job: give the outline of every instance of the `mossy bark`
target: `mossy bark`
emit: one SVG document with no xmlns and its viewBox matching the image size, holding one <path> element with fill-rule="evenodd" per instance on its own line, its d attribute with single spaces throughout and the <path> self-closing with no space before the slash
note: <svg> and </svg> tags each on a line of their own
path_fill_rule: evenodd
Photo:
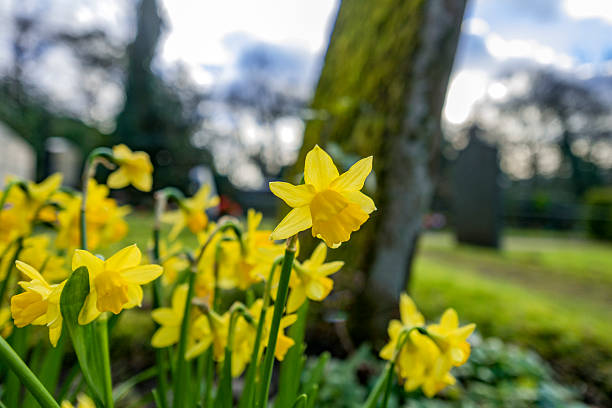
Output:
<svg viewBox="0 0 612 408">
<path fill-rule="evenodd" d="M 318 117 L 307 124 L 303 145 L 298 163 L 303 163 L 306 153 L 317 143 L 323 147 L 336 144 L 344 151 L 363 156 L 374 155 L 374 169 L 376 176 L 376 189 L 367 193 L 373 195 L 378 209 L 361 231 L 354 233 L 350 242 L 335 253 L 349 262 L 342 275 L 351 277 L 350 285 L 353 292 L 358 291 L 351 305 L 353 335 L 360 339 L 378 334 L 385 328 L 390 310 L 396 310 L 398 294 L 405 289 L 423 214 L 428 207 L 432 191 L 432 169 L 441 136 L 440 117 L 457 44 L 466 0 L 344 0 L 341 4 L 312 105 Z M 302 244 L 306 254 L 311 244 L 306 241 Z M 294 174 L 303 170 L 296 167 Z"/>
</svg>

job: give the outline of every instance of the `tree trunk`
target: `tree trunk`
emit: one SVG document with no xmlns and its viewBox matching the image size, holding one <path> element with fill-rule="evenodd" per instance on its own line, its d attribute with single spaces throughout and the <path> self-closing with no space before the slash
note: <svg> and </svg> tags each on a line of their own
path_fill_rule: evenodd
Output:
<svg viewBox="0 0 612 408">
<path fill-rule="evenodd" d="M 350 260 L 342 274 L 361 273 L 365 284 L 353 302 L 350 326 L 358 340 L 378 335 L 386 326 L 388 317 L 392 310 L 396 310 L 399 293 L 406 288 L 413 254 L 421 227 L 422 218 L 429 205 L 433 188 L 432 164 L 439 150 L 441 111 L 458 41 L 466 0 L 344 0 L 341 5 L 313 102 L 313 108 L 321 118 L 308 123 L 299 162 L 303 163 L 306 152 L 316 143 L 333 150 L 356 153 L 360 156 L 374 155 L 374 169 L 376 176 L 376 190 L 371 192 L 379 209 L 360 231 L 335 254 Z M 304 250 L 310 246 L 305 241 Z"/>
</svg>

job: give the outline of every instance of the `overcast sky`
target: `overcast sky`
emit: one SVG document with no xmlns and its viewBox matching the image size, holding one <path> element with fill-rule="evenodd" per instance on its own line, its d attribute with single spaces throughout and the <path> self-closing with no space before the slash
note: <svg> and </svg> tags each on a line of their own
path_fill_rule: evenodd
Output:
<svg viewBox="0 0 612 408">
<path fill-rule="evenodd" d="M 154 64 L 156 70 L 170 76 L 178 62 L 187 67 L 194 80 L 205 90 L 219 88 L 241 75 L 241 56 L 255 48 L 263 48 L 279 61 L 272 75 L 309 94 L 314 88 L 339 4 L 339 0 L 227 0 L 214 2 L 206 0 L 159 0 L 166 27 Z M 460 123 L 466 120 L 474 103 L 485 95 L 502 97 L 507 90 L 493 79 L 503 67 L 529 65 L 548 66 L 582 78 L 612 74 L 612 0 L 469 0 L 457 58 L 445 109 L 445 117 L 452 123 Z M 61 26 L 76 30 L 82 27 L 98 27 L 105 30 L 115 41 L 127 43 L 134 35 L 134 0 L 0 0 L 0 72 L 10 66 L 13 14 L 42 14 L 44 24 L 50 27 Z M 68 50 L 54 49 L 43 56 L 27 73 L 30 79 L 52 96 L 53 100 L 77 111 L 84 104 L 78 97 L 80 83 L 74 80 L 75 60 Z M 120 84 L 101 83 L 94 86 L 103 96 L 99 106 L 89 113 L 94 116 L 112 118 L 120 108 L 123 100 Z"/>
</svg>

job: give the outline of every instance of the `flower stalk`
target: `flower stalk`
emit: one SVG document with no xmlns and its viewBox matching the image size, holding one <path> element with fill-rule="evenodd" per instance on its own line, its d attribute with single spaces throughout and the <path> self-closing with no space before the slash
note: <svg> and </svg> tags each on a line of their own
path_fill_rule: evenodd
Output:
<svg viewBox="0 0 612 408">
<path fill-rule="evenodd" d="M 284 310 L 288 292 L 290 278 L 296 251 L 297 235 L 293 235 L 287 239 L 276 300 L 274 306 L 273 317 L 263 365 L 262 370 L 262 379 L 260 393 L 256 407 L 261 408 L 266 407 L 268 398 L 277 341 L 280 324 Z"/>
</svg>

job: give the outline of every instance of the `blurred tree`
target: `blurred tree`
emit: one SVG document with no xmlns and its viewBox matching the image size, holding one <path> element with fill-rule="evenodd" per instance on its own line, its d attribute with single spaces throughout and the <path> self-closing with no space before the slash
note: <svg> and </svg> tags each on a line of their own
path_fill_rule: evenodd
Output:
<svg viewBox="0 0 612 408">
<path fill-rule="evenodd" d="M 204 155 L 204 151 L 193 148 L 190 137 L 201 119 L 197 112 L 197 106 L 201 100 L 202 96 L 191 83 L 186 71 L 179 69 L 178 74 L 173 83 L 166 82 L 151 70 L 151 65 L 163 27 L 163 21 L 159 15 L 156 0 L 140 0 L 137 11 L 137 33 L 133 42 L 128 46 L 127 55 L 128 59 L 127 76 L 125 84 L 125 104 L 117 119 L 117 126 L 113 136 L 115 143 L 124 143 L 135 149 L 147 151 L 150 155 L 156 168 L 155 186 L 164 186 L 171 185 L 183 187 L 187 186 L 189 169 L 199 163 L 209 161 Z"/>
<path fill-rule="evenodd" d="M 441 135 L 440 118 L 449 76 L 454 58 L 466 0 L 396 0 L 370 1 L 344 0 L 341 4 L 312 106 L 323 119 L 308 122 L 298 163 L 303 164 L 306 152 L 316 143 L 325 147 L 336 143 L 342 150 L 365 156 L 374 155 L 376 190 L 372 191 L 378 210 L 360 232 L 354 234 L 350 244 L 341 247 L 343 258 L 352 260 L 346 269 L 356 270 L 364 275 L 366 281 L 351 308 L 353 315 L 349 323 L 358 338 L 373 338 L 384 330 L 385 315 L 396 309 L 396 300 L 400 292 L 405 289 L 424 213 L 428 207 L 432 192 L 433 176 Z"/>
<path fill-rule="evenodd" d="M 610 126 L 612 121 L 610 108 L 598 95 L 593 88 L 581 81 L 564 77 L 560 74 L 549 70 L 528 71 L 512 72 L 502 76 L 501 81 L 511 83 L 513 78 L 522 77 L 529 78 L 528 83 L 523 92 L 513 92 L 507 97 L 499 101 L 484 101 L 476 111 L 475 121 L 490 133 L 491 137 L 511 156 L 516 149 L 528 151 L 528 167 L 518 171 L 520 178 L 532 178 L 532 186 L 536 187 L 541 176 L 568 178 L 572 181 L 569 188 L 576 197 L 581 197 L 589 188 L 602 184 L 602 171 L 590 156 L 598 142 L 612 141 Z M 555 147 L 560 154 L 557 166 L 541 166 L 542 162 L 550 161 L 551 152 L 550 147 Z M 517 164 L 510 156 L 505 162 L 512 161 Z"/>
<path fill-rule="evenodd" d="M 106 136 L 92 125 L 95 120 L 86 113 L 93 111 L 98 102 L 97 95 L 98 83 L 91 79 L 102 77 L 104 81 L 112 82 L 118 71 L 109 67 L 120 67 L 121 49 L 110 40 L 104 31 L 94 28 L 83 31 L 76 31 L 66 27 L 45 24 L 46 8 L 42 7 L 24 8 L 25 12 L 16 7 L 12 16 L 13 23 L 6 26 L 12 28 L 12 43 L 9 49 L 11 65 L 0 81 L 0 119 L 28 141 L 34 148 L 37 153 L 37 177 L 42 178 L 45 174 L 44 152 L 46 139 L 55 135 L 74 141 L 84 152 L 102 143 Z M 83 93 L 79 111 L 76 112 L 67 107 L 57 103 L 38 86 L 32 73 L 45 57 L 58 50 L 71 52 L 81 66 L 78 72 L 80 78 L 73 79 L 82 83 L 80 89 Z M 85 123 L 79 116 L 87 117 L 89 124 Z"/>
</svg>

